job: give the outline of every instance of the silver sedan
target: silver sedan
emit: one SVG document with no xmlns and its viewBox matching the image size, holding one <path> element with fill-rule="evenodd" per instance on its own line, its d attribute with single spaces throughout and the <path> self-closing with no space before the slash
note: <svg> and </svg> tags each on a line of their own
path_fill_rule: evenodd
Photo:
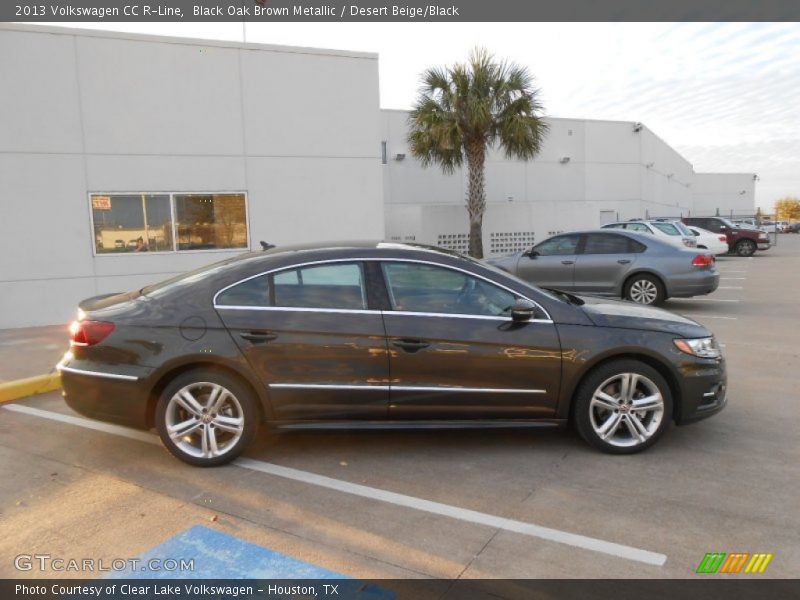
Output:
<svg viewBox="0 0 800 600">
<path fill-rule="evenodd" d="M 578 293 L 620 297 L 642 304 L 657 305 L 670 297 L 688 297 L 712 293 L 718 287 L 719 279 L 714 257 L 705 250 L 682 249 L 647 235 L 625 231 L 592 230 L 566 233 L 552 237 L 526 251 L 487 261 L 492 264 L 540 287 Z"/>
</svg>

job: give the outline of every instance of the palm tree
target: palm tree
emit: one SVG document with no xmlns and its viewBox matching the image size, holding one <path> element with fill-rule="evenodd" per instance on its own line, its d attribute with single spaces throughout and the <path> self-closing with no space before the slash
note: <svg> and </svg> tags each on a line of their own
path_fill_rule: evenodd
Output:
<svg viewBox="0 0 800 600">
<path fill-rule="evenodd" d="M 468 183 L 467 206 L 470 224 L 470 256 L 483 258 L 482 225 L 486 204 L 484 174 L 487 150 L 499 145 L 507 157 L 528 160 L 538 155 L 548 127 L 540 115 L 542 107 L 538 99 L 539 90 L 533 87 L 533 79 L 526 67 L 504 61 L 498 62 L 486 49 L 476 48 L 471 52 L 468 63 L 427 69 L 422 76 L 419 97 L 410 115 L 408 141 L 412 155 L 420 159 L 423 167 L 436 163 L 449 175 L 466 160 L 469 178 Z"/>
</svg>

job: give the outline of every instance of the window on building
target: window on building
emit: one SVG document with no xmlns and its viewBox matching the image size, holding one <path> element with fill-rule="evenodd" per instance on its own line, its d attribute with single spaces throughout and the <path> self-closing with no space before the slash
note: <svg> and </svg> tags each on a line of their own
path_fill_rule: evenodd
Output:
<svg viewBox="0 0 800 600">
<path fill-rule="evenodd" d="M 145 194 L 116 194 L 114 195 L 91 195 L 91 202 L 95 249 L 98 254 L 155 251 L 167 251 L 173 249 L 172 221 L 169 195 Z"/>
<path fill-rule="evenodd" d="M 245 193 L 172 194 L 90 194 L 95 250 L 97 254 L 106 254 L 136 252 L 159 252 L 179 250 L 223 249 L 244 248 L 248 247 L 246 204 Z"/>
</svg>

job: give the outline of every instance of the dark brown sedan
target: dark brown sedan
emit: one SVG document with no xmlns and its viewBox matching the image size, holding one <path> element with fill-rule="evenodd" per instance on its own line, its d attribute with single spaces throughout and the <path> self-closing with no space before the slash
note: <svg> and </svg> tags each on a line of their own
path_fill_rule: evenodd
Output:
<svg viewBox="0 0 800 600">
<path fill-rule="evenodd" d="M 187 463 L 204 466 L 228 463 L 245 449 L 263 421 L 282 428 L 422 426 L 561 427 L 572 421 L 589 444 L 611 453 L 631 453 L 652 445 L 671 422 L 688 423 L 716 413 L 725 406 L 725 364 L 712 334 L 697 322 L 661 310 L 618 301 L 592 299 L 544 291 L 487 264 L 433 248 L 387 243 L 338 244 L 330 247 L 279 248 L 237 257 L 138 291 L 89 299 L 80 304 L 79 319 L 71 325 L 71 348 L 59 365 L 66 401 L 74 409 L 91 417 L 139 428 L 155 427 L 168 450 Z"/>
</svg>

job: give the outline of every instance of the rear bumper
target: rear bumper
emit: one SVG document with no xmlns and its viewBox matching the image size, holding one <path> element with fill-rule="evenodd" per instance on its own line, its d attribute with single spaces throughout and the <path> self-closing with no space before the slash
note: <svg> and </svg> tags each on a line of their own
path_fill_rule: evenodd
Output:
<svg viewBox="0 0 800 600">
<path fill-rule="evenodd" d="M 715 271 L 702 271 L 698 270 L 685 276 L 677 277 L 673 277 L 668 280 L 667 293 L 668 297 L 689 297 L 708 294 L 716 290 L 719 284 L 719 273 Z"/>
<path fill-rule="evenodd" d="M 689 424 L 717 414 L 727 406 L 727 377 L 725 361 L 722 359 L 718 361 L 704 360 L 682 366 L 681 393 L 681 403 L 676 420 L 678 425 Z"/>
<path fill-rule="evenodd" d="M 56 366 L 61 375 L 62 393 L 67 405 L 77 412 L 90 418 L 140 429 L 148 429 L 147 406 L 147 393 L 144 382 L 153 369 L 125 366 L 112 372 L 107 365 L 88 364 L 84 361 L 65 359 Z"/>
</svg>

